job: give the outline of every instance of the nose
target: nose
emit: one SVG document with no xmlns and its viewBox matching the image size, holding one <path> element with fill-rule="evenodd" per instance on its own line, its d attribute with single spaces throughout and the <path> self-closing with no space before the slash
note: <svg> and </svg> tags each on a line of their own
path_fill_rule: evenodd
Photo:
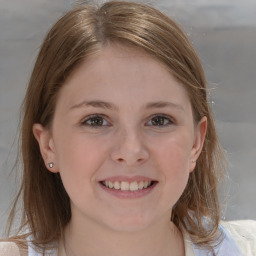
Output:
<svg viewBox="0 0 256 256">
<path fill-rule="evenodd" d="M 116 162 L 120 164 L 124 164 L 128 166 L 134 166 L 139 165 L 144 163 L 148 160 L 149 156 L 149 153 L 143 142 L 143 136 L 141 136 L 137 133 L 134 131 L 125 131 L 121 133 L 116 137 L 115 144 L 114 148 L 111 153 L 111 158 Z"/>
</svg>

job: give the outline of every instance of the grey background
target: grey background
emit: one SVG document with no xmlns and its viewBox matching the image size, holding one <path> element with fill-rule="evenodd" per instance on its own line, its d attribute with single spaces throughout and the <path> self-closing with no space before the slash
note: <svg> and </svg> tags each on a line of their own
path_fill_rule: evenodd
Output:
<svg viewBox="0 0 256 256">
<path fill-rule="evenodd" d="M 159 0 L 149 2 L 154 6 L 164 11 L 180 23 L 190 37 L 201 59 L 206 72 L 210 90 L 210 99 L 214 112 L 220 140 L 227 153 L 229 168 L 225 186 L 222 190 L 223 217 L 227 219 L 256 219 L 256 207 L 255 203 L 256 191 L 256 170 L 255 166 L 256 152 L 256 54 L 256 0 L 246 0 L 242 1 L 232 0 Z M 0 235 L 6 222 L 9 206 L 17 189 L 18 179 L 12 169 L 15 159 L 18 135 L 19 111 L 33 64 L 44 35 L 57 19 L 74 4 L 74 1 L 64 0 L 12 0 L 6 1 L 0 0 Z"/>
</svg>

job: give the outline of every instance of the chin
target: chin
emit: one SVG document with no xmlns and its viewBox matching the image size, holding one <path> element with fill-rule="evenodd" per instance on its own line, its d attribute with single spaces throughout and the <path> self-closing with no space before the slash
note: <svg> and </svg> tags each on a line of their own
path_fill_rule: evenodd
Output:
<svg viewBox="0 0 256 256">
<path fill-rule="evenodd" d="M 111 220 L 107 221 L 106 219 L 105 226 L 106 224 L 109 228 L 118 232 L 139 232 L 144 230 L 154 223 L 156 219 L 147 217 L 141 214 L 140 215 L 134 216 L 123 216 L 114 218 L 114 220 Z"/>
</svg>

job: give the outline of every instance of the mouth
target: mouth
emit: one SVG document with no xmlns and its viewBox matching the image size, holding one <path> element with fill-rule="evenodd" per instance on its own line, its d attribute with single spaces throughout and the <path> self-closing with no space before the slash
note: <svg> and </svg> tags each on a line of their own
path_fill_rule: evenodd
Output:
<svg viewBox="0 0 256 256">
<path fill-rule="evenodd" d="M 100 181 L 100 184 L 106 188 L 115 191 L 120 191 L 135 192 L 139 191 L 146 190 L 154 186 L 157 182 L 158 181 L 150 180 L 144 180 L 128 182 L 129 181 L 121 181 L 117 180 L 113 181 L 103 180 L 105 181 Z"/>
</svg>

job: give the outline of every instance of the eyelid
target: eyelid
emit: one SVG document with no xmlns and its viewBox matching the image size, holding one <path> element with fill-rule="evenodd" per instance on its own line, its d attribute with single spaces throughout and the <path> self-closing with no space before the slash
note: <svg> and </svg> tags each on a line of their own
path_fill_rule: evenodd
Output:
<svg viewBox="0 0 256 256">
<path fill-rule="evenodd" d="M 91 128 L 98 128 L 112 126 L 112 125 L 109 120 L 109 117 L 103 114 L 102 114 L 94 113 L 96 114 L 91 114 L 85 117 L 79 122 L 81 126 L 83 126 Z M 169 126 L 175 124 L 176 122 L 175 118 L 169 115 L 161 113 L 157 113 L 149 117 L 148 121 L 145 124 L 145 126 L 152 126 L 157 128 L 161 128 Z M 162 117 L 168 120 L 168 124 L 160 125 L 150 125 L 148 124 L 154 117 Z M 94 118 L 102 118 L 103 120 L 103 121 L 107 122 L 107 125 L 94 125 L 86 124 L 86 122 Z"/>
<path fill-rule="evenodd" d="M 160 113 L 156 114 L 155 114 L 150 117 L 149 121 L 148 121 L 146 122 L 146 126 L 147 126 L 161 127 L 159 128 L 164 127 L 175 124 L 176 122 L 176 120 L 171 116 L 166 114 Z M 149 122 L 154 118 L 156 117 L 162 117 L 169 120 L 169 123 L 165 125 L 156 126 L 152 125 L 147 125 L 148 122 Z"/>
<path fill-rule="evenodd" d="M 92 114 L 87 116 L 83 118 L 80 122 L 81 125 L 84 126 L 92 128 L 99 128 L 109 126 L 111 126 L 110 122 L 107 120 L 107 116 L 103 114 L 99 114 L 95 113 L 97 114 Z M 95 126 L 87 124 L 85 123 L 89 120 L 93 118 L 101 118 L 107 122 L 108 124 L 109 125 L 105 125 L 99 126 L 95 125 Z"/>
</svg>

